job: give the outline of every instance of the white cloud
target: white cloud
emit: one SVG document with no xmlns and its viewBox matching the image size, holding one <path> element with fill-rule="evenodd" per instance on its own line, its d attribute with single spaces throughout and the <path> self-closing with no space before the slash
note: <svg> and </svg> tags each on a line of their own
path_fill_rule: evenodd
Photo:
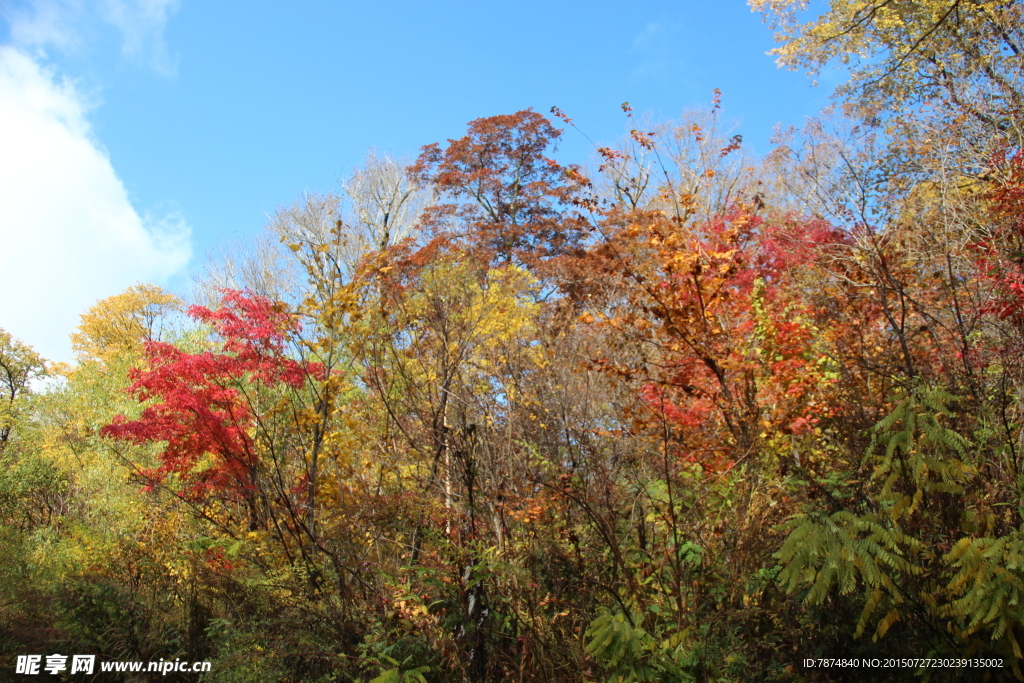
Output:
<svg viewBox="0 0 1024 683">
<path fill-rule="evenodd" d="M 37 0 L 26 4 L 19 4 L 15 2 L 5 5 L 2 11 L 3 18 L 9 23 L 11 40 L 15 44 L 34 47 L 51 46 L 66 50 L 75 47 L 79 44 L 81 31 L 74 27 L 79 26 L 84 10 L 83 3 L 78 0 Z"/>
<path fill-rule="evenodd" d="M 176 69 L 176 60 L 171 57 L 164 37 L 164 30 L 169 14 L 177 9 L 178 0 L 105 0 L 102 4 L 102 16 L 111 24 L 118 28 L 122 37 L 122 52 L 130 58 L 143 61 L 159 72 L 171 76 Z"/>
<path fill-rule="evenodd" d="M 168 18 L 178 8 L 179 0 L 24 0 L 20 2 L 13 0 L 0 6 L 0 17 L 9 23 L 11 44 L 25 49 L 42 50 L 53 48 L 66 52 L 77 52 L 85 45 L 100 42 L 103 29 L 111 27 L 117 30 L 123 55 L 133 62 L 147 66 L 166 76 L 174 75 L 177 60 L 169 52 L 164 33 Z"/>
<path fill-rule="evenodd" d="M 67 335 L 77 327 L 79 315 L 101 298 L 115 294 L 138 281 L 159 282 L 183 270 L 191 255 L 189 228 L 174 215 L 157 221 L 144 220 L 134 208 L 106 153 L 93 141 L 86 116 L 88 107 L 73 83 L 61 79 L 19 48 L 0 45 L 0 253 L 0 325 L 50 359 L 71 360 Z"/>
</svg>

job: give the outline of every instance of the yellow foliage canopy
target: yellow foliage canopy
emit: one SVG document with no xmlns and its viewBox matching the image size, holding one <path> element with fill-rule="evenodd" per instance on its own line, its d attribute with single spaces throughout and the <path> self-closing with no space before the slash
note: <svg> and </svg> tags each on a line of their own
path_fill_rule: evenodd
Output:
<svg viewBox="0 0 1024 683">
<path fill-rule="evenodd" d="M 80 362 L 99 361 L 105 364 L 115 357 L 125 355 L 136 356 L 141 349 L 143 342 L 158 338 L 161 325 L 168 314 L 181 311 L 184 305 L 179 298 L 157 286 L 146 284 L 136 284 L 120 294 L 101 300 L 82 316 L 78 331 L 71 335 L 72 348 Z"/>
</svg>

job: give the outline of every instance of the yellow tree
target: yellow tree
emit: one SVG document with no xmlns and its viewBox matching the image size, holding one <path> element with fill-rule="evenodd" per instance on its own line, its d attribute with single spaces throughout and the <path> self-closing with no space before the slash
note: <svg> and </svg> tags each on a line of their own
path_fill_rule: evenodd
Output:
<svg viewBox="0 0 1024 683">
<path fill-rule="evenodd" d="M 832 0 L 823 14 L 806 22 L 798 15 L 809 7 L 807 0 L 750 0 L 751 8 L 766 15 L 781 45 L 773 51 L 780 65 L 793 69 L 804 68 L 812 75 L 837 62 L 849 69 L 849 80 L 838 87 L 836 94 L 848 104 L 847 110 L 874 127 L 879 124 L 890 144 L 888 153 L 875 160 L 882 179 L 901 194 L 923 178 L 945 173 L 947 184 L 969 179 L 990 180 L 1000 151 L 1019 150 L 1024 142 L 1024 72 L 1021 51 L 1024 41 L 1024 4 L 999 0 L 928 0 L 909 2 L 886 0 Z"/>
<path fill-rule="evenodd" d="M 30 382 L 34 379 L 45 375 L 45 364 L 42 358 L 29 346 L 15 339 L 0 327 L 0 454 L 4 451 L 11 437 L 17 418 L 20 399 L 30 392 Z"/>
<path fill-rule="evenodd" d="M 71 335 L 72 347 L 80 362 L 97 361 L 105 364 L 124 356 L 139 357 L 144 342 L 159 339 L 164 329 L 168 324 L 172 313 L 182 311 L 183 305 L 178 297 L 156 286 L 148 284 L 137 284 L 118 294 L 102 300 L 81 316 L 81 322 L 77 332 Z"/>
<path fill-rule="evenodd" d="M 793 69 L 804 68 L 815 75 L 834 60 L 850 68 L 851 80 L 839 88 L 840 95 L 854 96 L 874 110 L 891 110 L 939 98 L 959 107 L 1000 130 L 1010 122 L 989 117 L 988 108 L 994 104 L 1004 110 L 1004 114 L 1019 116 L 1022 105 L 1020 51 L 1024 44 L 1022 4 L 997 0 L 929 0 L 897 3 L 890 0 L 832 0 L 826 12 L 811 21 L 802 22 L 797 13 L 808 9 L 808 0 L 749 0 L 753 10 L 762 13 L 777 31 L 775 39 L 783 44 L 773 51 L 780 65 Z"/>
</svg>

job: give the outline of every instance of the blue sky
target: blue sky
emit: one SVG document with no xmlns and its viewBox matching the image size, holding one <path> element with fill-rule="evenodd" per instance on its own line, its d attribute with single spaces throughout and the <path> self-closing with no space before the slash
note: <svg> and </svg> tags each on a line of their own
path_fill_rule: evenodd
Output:
<svg viewBox="0 0 1024 683">
<path fill-rule="evenodd" d="M 211 248 L 256 235 L 276 208 L 308 192 L 331 192 L 371 147 L 412 158 L 422 145 L 462 135 L 469 120 L 531 107 L 544 114 L 557 104 L 597 143 L 613 143 L 628 130 L 619 104 L 628 100 L 638 112 L 665 121 L 690 108 L 708 108 L 713 88 L 723 91 L 724 113 L 755 152 L 765 152 L 775 124 L 798 125 L 828 104 L 829 86 L 813 87 L 805 75 L 778 69 L 766 52 L 773 46 L 771 31 L 742 1 L 518 2 L 232 2 L 177 0 L 5 0 L 0 7 L 0 223 L 8 259 L 0 272 L 0 325 L 53 359 L 71 360 L 67 338 L 88 306 L 141 280 L 185 293 Z M 589 142 L 570 129 L 557 156 L 564 162 L 587 162 L 592 150 Z"/>
</svg>

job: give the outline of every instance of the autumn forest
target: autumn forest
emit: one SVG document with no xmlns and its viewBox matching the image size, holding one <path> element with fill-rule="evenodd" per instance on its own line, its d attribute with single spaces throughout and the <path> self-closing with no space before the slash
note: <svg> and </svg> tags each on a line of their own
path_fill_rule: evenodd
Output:
<svg viewBox="0 0 1024 683">
<path fill-rule="evenodd" d="M 770 153 L 754 157 L 721 113 L 722 92 L 673 122 L 649 122 L 622 104 L 628 137 L 576 164 L 556 159 L 559 140 L 586 134 L 583 112 L 526 110 L 473 120 L 461 138 L 428 145 L 407 161 L 372 152 L 335 195 L 305 195 L 273 216 L 262 239 L 212 262 L 189 301 L 145 283 L 95 304 L 72 337 L 77 363 L 51 363 L 0 329 L 0 680 L 12 680 L 17 655 L 79 652 L 107 660 L 207 660 L 211 672 L 163 675 L 167 681 L 623 681 L 1024 681 L 1024 84 L 1024 6 L 1017 0 L 834 0 L 809 23 L 798 0 L 750 0 L 776 32 L 779 64 L 815 74 L 837 62 L 850 71 L 831 108 L 799 128 L 777 130 Z M 864 669 L 866 659 L 933 658 L 947 664 Z M 859 666 L 807 665 L 807 658 L 859 661 Z"/>
</svg>

